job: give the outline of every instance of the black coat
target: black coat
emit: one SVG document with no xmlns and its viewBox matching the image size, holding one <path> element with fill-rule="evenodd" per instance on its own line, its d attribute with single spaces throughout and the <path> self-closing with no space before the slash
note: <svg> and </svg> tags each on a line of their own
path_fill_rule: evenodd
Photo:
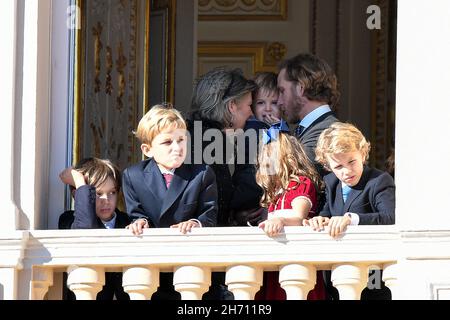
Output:
<svg viewBox="0 0 450 320">
<path fill-rule="evenodd" d="M 223 144 L 225 150 L 217 150 L 223 154 L 223 158 L 213 163 L 208 163 L 214 171 L 216 176 L 218 196 L 218 226 L 229 226 L 238 225 L 238 222 L 233 218 L 233 213 L 238 211 L 258 208 L 262 194 L 262 189 L 256 184 L 255 177 L 256 172 L 255 165 L 248 162 L 249 157 L 247 147 L 247 143 L 244 151 L 236 150 L 235 157 L 238 152 L 245 152 L 245 163 L 237 164 L 236 157 L 227 159 L 226 149 L 226 145 Z M 194 112 L 187 120 L 187 125 L 191 140 L 191 154 L 188 158 L 194 161 L 194 151 L 201 141 L 201 150 L 203 151 L 215 141 L 204 141 L 202 136 L 195 136 L 201 132 L 195 131 L 194 121 L 199 121 L 202 135 L 208 130 L 213 129 L 220 131 L 223 141 L 227 141 L 223 132 L 221 124 L 213 121 L 201 119 L 198 113 Z M 234 171 L 233 175 L 231 174 L 229 164 L 234 164 Z M 261 126 L 253 127 L 250 123 L 251 128 L 256 129 L 262 128 Z M 202 156 L 201 160 L 204 164 L 205 159 Z"/>
</svg>

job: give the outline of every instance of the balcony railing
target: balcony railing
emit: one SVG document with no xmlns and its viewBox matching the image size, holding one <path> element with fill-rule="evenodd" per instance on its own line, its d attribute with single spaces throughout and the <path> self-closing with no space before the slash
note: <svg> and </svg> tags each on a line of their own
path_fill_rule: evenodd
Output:
<svg viewBox="0 0 450 320">
<path fill-rule="evenodd" d="M 57 230 L 19 231 L 9 236 L 0 238 L 0 269 L 11 271 L 6 276 L 14 279 L 0 279 L 4 284 L 4 298 L 35 299 L 56 299 L 61 291 L 62 281 L 53 276 L 68 272 L 67 284 L 79 299 L 94 299 L 104 284 L 104 272 L 123 272 L 123 287 L 132 299 L 149 299 L 159 286 L 159 272 L 174 272 L 174 286 L 183 299 L 200 299 L 210 286 L 211 272 L 226 272 L 226 284 L 237 300 L 253 299 L 261 287 L 263 271 L 280 271 L 279 280 L 282 288 L 286 291 L 287 299 L 304 299 L 316 283 L 316 270 L 332 270 L 332 283 L 339 291 L 340 299 L 358 299 L 368 280 L 368 270 L 374 268 L 383 269 L 383 280 L 396 298 L 397 269 L 399 234 L 394 226 L 359 226 L 349 228 L 343 237 L 335 241 L 325 232 L 315 232 L 305 227 L 286 227 L 284 233 L 274 238 L 267 237 L 260 229 L 252 227 L 230 228 L 212 228 L 194 229 L 189 235 L 183 235 L 175 229 L 147 229 L 141 237 L 133 236 L 129 230 Z"/>
</svg>

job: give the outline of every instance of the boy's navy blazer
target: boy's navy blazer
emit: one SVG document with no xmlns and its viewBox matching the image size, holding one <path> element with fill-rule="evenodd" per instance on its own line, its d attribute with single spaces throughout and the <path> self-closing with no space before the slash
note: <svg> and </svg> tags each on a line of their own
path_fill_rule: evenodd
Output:
<svg viewBox="0 0 450 320">
<path fill-rule="evenodd" d="M 358 214 L 360 219 L 359 225 L 386 225 L 395 223 L 395 186 L 393 178 L 387 173 L 382 171 L 365 166 L 363 170 L 362 176 L 358 184 L 354 186 L 348 196 L 347 200 L 344 205 L 342 194 L 342 183 L 332 172 L 324 177 L 325 186 L 326 203 L 320 215 L 325 217 L 342 216 L 348 212 Z"/>
<path fill-rule="evenodd" d="M 156 163 L 152 158 L 141 162 L 124 170 L 123 175 L 123 189 L 128 213 L 133 220 L 140 218 L 147 218 L 152 227 L 167 227 L 191 219 L 197 219 L 201 222 L 203 227 L 211 227 L 216 225 L 218 207 L 216 178 L 212 169 L 206 165 L 200 165 L 184 164 L 175 170 L 169 189 L 166 188 L 164 179 Z"/>
</svg>

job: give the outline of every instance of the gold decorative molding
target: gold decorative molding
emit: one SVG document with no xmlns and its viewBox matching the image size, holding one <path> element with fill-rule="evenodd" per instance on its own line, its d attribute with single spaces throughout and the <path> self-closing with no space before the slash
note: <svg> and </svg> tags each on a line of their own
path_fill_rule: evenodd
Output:
<svg viewBox="0 0 450 320">
<path fill-rule="evenodd" d="M 176 45 L 176 0 L 152 0 L 150 11 L 155 11 L 162 10 L 166 11 L 167 18 L 165 22 L 165 52 L 164 62 L 165 68 L 164 77 L 165 75 L 164 84 L 164 91 L 165 101 L 169 103 L 174 103 L 175 95 L 175 69 L 176 53 L 175 49 Z M 145 112 L 149 110 L 148 101 L 149 99 L 146 99 Z M 150 34 L 149 25 L 146 24 L 147 34 Z M 146 80 L 149 76 L 147 69 Z M 150 37 L 146 40 L 150 41 Z"/>
<path fill-rule="evenodd" d="M 391 13 L 396 12 L 397 1 L 387 0 L 376 0 L 374 3 L 380 7 L 382 16 L 386 18 L 381 20 L 381 30 L 372 30 L 372 50 L 371 73 L 371 99 L 372 125 L 371 139 L 372 147 L 370 161 L 373 166 L 384 169 L 386 160 L 390 154 L 391 148 L 393 149 L 395 121 L 395 76 L 396 72 L 395 67 L 396 39 L 396 16 Z"/>
<path fill-rule="evenodd" d="M 225 65 L 229 58 L 238 58 L 242 57 L 251 59 L 251 73 L 261 72 L 266 71 L 277 72 L 277 65 L 284 57 L 287 50 L 284 44 L 277 42 L 272 43 L 262 42 L 198 42 L 198 52 L 199 62 L 203 58 L 216 59 L 218 65 L 223 61 Z"/>
<path fill-rule="evenodd" d="M 198 4 L 199 20 L 244 20 L 248 21 L 257 20 L 287 20 L 287 0 L 199 0 Z"/>
</svg>

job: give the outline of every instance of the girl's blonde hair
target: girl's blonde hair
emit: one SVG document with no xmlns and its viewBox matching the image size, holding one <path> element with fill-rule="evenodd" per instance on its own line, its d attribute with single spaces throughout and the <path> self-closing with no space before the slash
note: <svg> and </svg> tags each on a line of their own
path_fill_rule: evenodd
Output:
<svg viewBox="0 0 450 320">
<path fill-rule="evenodd" d="M 308 158 L 300 142 L 294 137 L 282 132 L 279 132 L 277 140 L 268 144 L 263 145 L 262 149 L 258 157 L 256 180 L 258 184 L 264 191 L 261 201 L 261 206 L 268 207 L 271 203 L 275 203 L 281 189 L 283 192 L 287 191 L 290 181 L 296 181 L 300 183 L 299 176 L 304 176 L 310 179 L 316 187 L 316 190 L 319 190 L 321 183 L 319 175 L 313 165 Z M 266 174 L 264 166 L 267 166 L 267 159 L 272 163 L 275 162 L 277 170 L 271 174 Z M 273 152 L 276 156 L 274 159 Z"/>
<path fill-rule="evenodd" d="M 359 129 L 358 129 L 353 125 L 349 123 L 335 122 L 328 128 L 322 132 L 318 140 L 315 152 L 316 154 L 316 161 L 323 165 L 326 169 L 331 171 L 328 162 L 327 155 L 353 152 L 358 151 L 362 152 L 364 162 L 367 162 L 369 158 L 370 144 L 366 139 Z"/>
<path fill-rule="evenodd" d="M 175 127 L 177 129 L 182 129 L 186 130 L 186 124 L 180 112 L 175 109 L 170 105 L 167 106 L 163 105 L 155 105 L 143 116 L 138 125 L 138 127 L 135 133 L 136 137 L 143 143 L 147 144 L 151 146 L 153 139 L 159 134 L 166 129 L 171 127 Z"/>
</svg>

